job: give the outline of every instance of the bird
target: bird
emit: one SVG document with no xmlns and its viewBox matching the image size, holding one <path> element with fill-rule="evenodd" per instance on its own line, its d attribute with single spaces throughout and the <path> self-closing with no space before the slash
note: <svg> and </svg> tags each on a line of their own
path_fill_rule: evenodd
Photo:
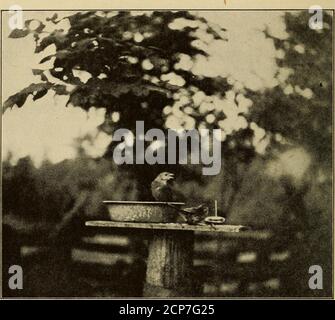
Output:
<svg viewBox="0 0 335 320">
<path fill-rule="evenodd" d="M 180 202 L 184 201 L 185 197 L 173 187 L 173 182 L 176 176 L 172 173 L 166 172 L 162 172 L 155 178 L 151 184 L 151 189 L 153 197 L 156 201 L 173 202 Z M 187 222 L 188 224 L 193 225 L 200 223 L 208 214 L 208 208 L 204 203 L 194 207 L 184 208 L 177 207 L 170 203 L 167 204 L 175 209 L 176 209 L 181 217 L 183 222 Z"/>
<path fill-rule="evenodd" d="M 184 208 L 179 210 L 179 214 L 185 219 L 187 223 L 191 225 L 195 225 L 200 223 L 204 221 L 205 217 L 208 216 L 209 209 L 207 208 L 209 207 L 204 204 L 200 204 L 200 205 L 194 207 Z"/>
<path fill-rule="evenodd" d="M 162 172 L 152 181 L 151 186 L 152 195 L 156 201 L 167 202 L 183 202 L 184 200 L 184 196 L 174 188 L 173 183 L 175 176 L 173 173 L 167 172 Z"/>
</svg>

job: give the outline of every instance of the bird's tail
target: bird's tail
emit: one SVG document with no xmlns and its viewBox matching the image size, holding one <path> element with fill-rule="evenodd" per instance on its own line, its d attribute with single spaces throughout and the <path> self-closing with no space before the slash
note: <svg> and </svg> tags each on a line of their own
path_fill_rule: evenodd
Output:
<svg viewBox="0 0 335 320">
<path fill-rule="evenodd" d="M 207 215 L 208 213 L 208 207 L 205 206 L 205 204 L 201 204 L 198 206 L 190 208 L 181 208 L 174 205 L 170 203 L 167 203 L 168 206 L 173 208 L 178 211 L 178 212 L 180 215 L 183 214 L 189 215 L 193 213 L 192 212 L 190 209 L 197 210 L 201 210 L 199 209 L 204 208 L 204 211 Z M 183 215 L 182 217 L 185 219 Z"/>
</svg>

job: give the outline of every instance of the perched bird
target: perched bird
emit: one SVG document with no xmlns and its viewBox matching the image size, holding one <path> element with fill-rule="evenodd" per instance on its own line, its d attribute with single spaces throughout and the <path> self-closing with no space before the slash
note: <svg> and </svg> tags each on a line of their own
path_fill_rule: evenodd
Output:
<svg viewBox="0 0 335 320">
<path fill-rule="evenodd" d="M 184 202 L 184 196 L 173 187 L 173 182 L 175 178 L 174 173 L 165 172 L 161 172 L 151 184 L 151 189 L 153 197 L 158 201 L 171 202 Z M 197 224 L 205 219 L 208 214 L 208 207 L 203 204 L 195 207 L 185 208 L 181 208 L 177 207 L 172 204 L 168 204 L 177 210 L 179 214 L 182 218 L 182 221 L 192 225 Z"/>
<path fill-rule="evenodd" d="M 184 198 L 182 194 L 176 190 L 173 186 L 173 182 L 175 178 L 174 174 L 173 173 L 165 172 L 161 172 L 155 179 L 151 184 L 151 188 L 152 194 L 154 198 L 156 201 L 171 202 L 183 202 Z"/>
<path fill-rule="evenodd" d="M 185 219 L 187 223 L 191 225 L 195 225 L 202 222 L 208 215 L 209 210 L 207 206 L 204 204 L 200 204 L 200 205 L 195 207 L 185 208 L 179 210 L 180 215 Z"/>
</svg>

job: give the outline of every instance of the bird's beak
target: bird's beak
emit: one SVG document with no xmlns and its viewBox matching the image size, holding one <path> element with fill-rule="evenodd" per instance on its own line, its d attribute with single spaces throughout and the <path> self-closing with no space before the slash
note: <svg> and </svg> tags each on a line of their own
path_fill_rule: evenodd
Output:
<svg viewBox="0 0 335 320">
<path fill-rule="evenodd" d="M 174 180 L 175 178 L 174 174 L 170 173 L 168 176 L 168 180 Z"/>
</svg>

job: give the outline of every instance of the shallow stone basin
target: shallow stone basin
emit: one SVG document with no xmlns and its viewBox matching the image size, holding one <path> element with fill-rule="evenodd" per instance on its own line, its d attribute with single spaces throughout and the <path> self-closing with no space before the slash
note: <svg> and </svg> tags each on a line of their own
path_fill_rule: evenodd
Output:
<svg viewBox="0 0 335 320">
<path fill-rule="evenodd" d="M 184 203 L 178 202 L 157 202 L 135 201 L 102 201 L 108 207 L 109 216 L 112 221 L 127 222 L 132 222 L 163 223 L 176 222 L 178 217 L 178 211 L 176 208 L 180 207 L 184 205 Z"/>
</svg>

